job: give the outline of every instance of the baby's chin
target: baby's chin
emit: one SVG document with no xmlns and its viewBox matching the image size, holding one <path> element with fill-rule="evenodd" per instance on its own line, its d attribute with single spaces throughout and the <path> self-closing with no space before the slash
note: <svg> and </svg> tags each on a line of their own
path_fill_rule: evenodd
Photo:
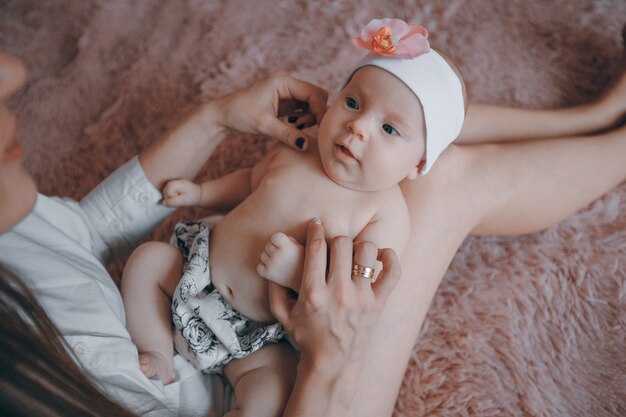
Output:
<svg viewBox="0 0 626 417">
<path fill-rule="evenodd" d="M 336 184 L 348 190 L 360 192 L 370 192 L 381 191 L 397 184 L 393 183 L 388 186 L 380 186 L 380 184 L 370 184 L 361 182 L 357 183 L 335 176 L 328 172 L 326 168 L 322 162 L 324 172 L 329 179 Z"/>
<path fill-rule="evenodd" d="M 358 191 L 362 191 L 357 187 L 353 184 L 346 180 L 338 176 L 334 175 L 328 169 L 324 161 L 321 161 L 322 169 L 327 178 L 336 184 L 344 188 L 351 190 Z"/>
</svg>

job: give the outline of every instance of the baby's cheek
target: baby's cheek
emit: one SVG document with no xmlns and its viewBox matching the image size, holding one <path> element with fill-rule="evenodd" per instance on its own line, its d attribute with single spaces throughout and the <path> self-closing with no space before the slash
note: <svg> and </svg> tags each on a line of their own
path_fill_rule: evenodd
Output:
<svg viewBox="0 0 626 417">
<path fill-rule="evenodd" d="M 323 129 L 328 129 L 329 127 L 338 123 L 337 118 L 337 108 L 334 101 L 328 108 L 324 114 L 319 124 L 320 131 Z"/>
</svg>

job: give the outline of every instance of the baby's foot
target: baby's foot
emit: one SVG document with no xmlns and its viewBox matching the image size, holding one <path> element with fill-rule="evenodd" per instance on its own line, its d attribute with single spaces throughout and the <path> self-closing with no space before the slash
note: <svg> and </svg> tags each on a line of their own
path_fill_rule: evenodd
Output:
<svg viewBox="0 0 626 417">
<path fill-rule="evenodd" d="M 172 375 L 173 373 L 173 360 L 169 360 L 159 353 L 155 352 L 143 352 L 139 354 L 139 362 L 141 371 L 149 378 L 159 378 L 164 385 L 171 383 L 173 379 Z"/>
<path fill-rule="evenodd" d="M 303 268 L 304 258 L 304 247 L 293 238 L 279 232 L 272 235 L 263 252 L 260 258 L 261 262 L 257 265 L 257 271 L 262 277 L 298 292 Z"/>
</svg>

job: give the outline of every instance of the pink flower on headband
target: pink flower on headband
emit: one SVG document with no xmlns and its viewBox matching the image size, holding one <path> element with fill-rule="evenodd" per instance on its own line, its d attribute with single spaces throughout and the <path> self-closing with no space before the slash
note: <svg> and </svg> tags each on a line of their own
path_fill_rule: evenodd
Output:
<svg viewBox="0 0 626 417">
<path fill-rule="evenodd" d="M 429 52 L 430 48 L 427 39 L 428 33 L 425 27 L 418 25 L 408 25 L 404 20 L 385 18 L 371 20 L 361 31 L 360 37 L 352 39 L 352 42 L 359 47 L 383 56 L 402 58 L 414 58 L 425 53 Z"/>
</svg>

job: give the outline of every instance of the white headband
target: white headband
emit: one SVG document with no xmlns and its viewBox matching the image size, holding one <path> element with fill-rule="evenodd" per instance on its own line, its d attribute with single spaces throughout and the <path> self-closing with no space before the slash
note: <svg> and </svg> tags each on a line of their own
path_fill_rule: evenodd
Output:
<svg viewBox="0 0 626 417">
<path fill-rule="evenodd" d="M 465 108 L 461 81 L 449 64 L 435 50 L 431 49 L 427 53 L 423 53 L 415 58 L 405 59 L 394 57 L 387 57 L 374 53 L 370 53 L 359 62 L 352 73 L 362 67 L 369 65 L 375 66 L 385 70 L 397 77 L 416 95 L 422 106 L 424 115 L 426 131 L 426 161 L 419 175 L 426 174 L 439 156 L 458 136 L 463 124 L 465 113 Z"/>
</svg>

